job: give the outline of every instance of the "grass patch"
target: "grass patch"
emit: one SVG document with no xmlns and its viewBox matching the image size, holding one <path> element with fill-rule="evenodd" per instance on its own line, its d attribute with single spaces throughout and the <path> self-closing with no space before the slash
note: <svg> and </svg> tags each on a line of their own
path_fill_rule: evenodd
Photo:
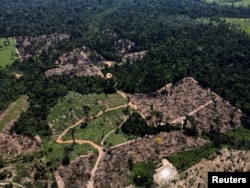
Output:
<svg viewBox="0 0 250 188">
<path fill-rule="evenodd" d="M 74 92 L 69 92 L 68 95 L 61 99 L 59 103 L 55 106 L 52 108 L 47 120 L 51 126 L 55 135 L 57 135 L 61 133 L 69 126 L 73 124 L 79 120 L 79 119 L 86 118 L 86 114 L 83 110 L 83 106 L 89 106 L 90 108 L 89 112 L 89 116 L 92 116 L 97 114 L 101 111 L 103 111 L 107 109 L 107 108 L 111 108 L 118 107 L 118 106 L 126 104 L 126 100 L 123 98 L 118 94 L 113 94 L 107 95 L 103 93 L 101 94 L 96 94 L 82 95 L 78 93 Z"/>
<path fill-rule="evenodd" d="M 0 66 L 3 67 L 4 67 L 11 64 L 16 60 L 20 58 L 19 57 L 17 53 L 16 54 L 15 42 L 13 38 L 0 38 Z"/>
<path fill-rule="evenodd" d="M 250 141 L 250 130 L 245 128 L 244 126 L 241 126 L 233 130 L 228 131 L 226 134 L 227 135 L 232 138 L 236 139 L 237 140 L 246 140 Z"/>
<path fill-rule="evenodd" d="M 205 158 L 209 157 L 212 153 L 216 151 L 216 148 L 213 147 L 211 143 L 207 143 L 200 148 L 199 149 L 183 151 L 174 156 L 168 156 L 167 159 L 176 167 L 179 172 L 181 172 L 200 162 L 201 159 L 205 157 Z"/>
<path fill-rule="evenodd" d="M 77 144 L 74 145 L 70 144 L 59 144 L 53 141 L 51 137 L 44 137 L 42 141 L 43 141 L 43 150 L 24 155 L 19 155 L 12 158 L 7 159 L 9 163 L 5 163 L 6 168 L 11 169 L 12 173 L 14 171 L 15 173 L 13 177 L 13 182 L 19 183 L 28 187 L 46 187 L 44 180 L 48 181 L 53 182 L 55 181 L 53 173 L 57 168 L 58 166 L 62 164 L 62 161 L 65 156 L 65 152 L 67 152 L 66 155 L 70 157 L 71 162 L 81 155 L 85 155 L 91 152 L 97 153 L 97 150 L 90 145 L 86 144 L 81 144 L 83 145 Z"/>
<path fill-rule="evenodd" d="M 107 97 L 105 101 L 104 100 L 105 105 L 109 108 L 113 108 L 123 105 L 127 104 L 126 103 L 126 99 L 125 99 L 120 95 L 117 93 L 113 93 L 115 94 L 110 94 L 106 95 Z"/>
<path fill-rule="evenodd" d="M 250 0 L 205 0 L 205 2 L 210 3 L 214 3 L 214 2 L 218 4 L 219 5 L 225 6 L 224 5 L 239 7 L 248 7 L 250 4 Z"/>
<path fill-rule="evenodd" d="M 126 134 L 119 130 L 118 133 L 113 132 L 113 133 L 108 136 L 105 140 L 104 145 L 108 147 L 109 147 L 119 144 L 123 143 L 131 139 L 126 135 Z"/>
<path fill-rule="evenodd" d="M 86 155 L 90 153 L 90 152 L 94 152 L 97 153 L 97 150 L 90 145 L 88 144 L 74 144 L 76 145 L 68 144 L 59 144 L 54 141 L 51 139 L 45 139 L 43 140 L 44 148 L 44 152 L 46 157 L 46 161 L 50 167 L 51 169 L 55 169 L 60 165 L 62 160 L 65 156 L 66 153 L 70 158 L 70 161 L 74 160 L 78 157 L 82 155 Z"/>
<path fill-rule="evenodd" d="M 222 18 L 220 19 L 224 19 L 227 23 L 234 24 L 240 29 L 250 34 L 250 18 Z"/>
<path fill-rule="evenodd" d="M 58 135 L 59 134 L 64 131 L 67 127 L 71 125 L 80 119 L 86 117 L 86 115 L 84 111 L 83 110 L 83 105 L 87 105 L 90 106 L 89 116 L 95 115 L 96 114 L 100 111 L 102 111 L 106 109 L 106 107 L 103 102 L 105 98 L 106 98 L 104 94 L 81 95 L 81 94 L 74 92 L 69 92 L 68 95 L 61 99 L 59 103 L 51 109 L 51 111 L 48 117 L 48 121 L 52 127 L 54 134 Z"/>
<path fill-rule="evenodd" d="M 75 139 L 83 139 L 92 141 L 98 144 L 100 144 L 105 135 L 106 135 L 111 131 L 114 129 L 117 129 L 120 124 L 123 120 L 124 114 L 122 110 L 123 109 L 119 109 L 115 110 L 109 111 L 102 115 L 92 120 L 90 120 L 85 128 L 77 127 L 75 129 Z M 71 134 L 67 133 L 63 138 L 63 140 L 71 140 L 72 138 Z"/>
<path fill-rule="evenodd" d="M 244 31 L 249 34 L 250 34 L 250 18 L 221 18 L 219 19 L 223 20 L 228 23 L 236 26 L 237 29 Z M 215 20 L 213 20 L 206 18 L 197 18 L 196 21 L 206 24 L 210 24 L 210 23 L 214 25 L 218 25 L 217 24 Z M 234 27 L 231 27 L 231 29 L 234 29 Z"/>
<path fill-rule="evenodd" d="M 153 175 L 155 172 L 156 165 L 150 162 L 137 162 L 139 163 L 131 164 L 130 174 L 129 178 L 130 182 L 134 184 L 138 188 L 146 187 L 150 187 L 153 183 Z"/>
<path fill-rule="evenodd" d="M 250 130 L 245 128 L 244 126 L 241 126 L 233 130 L 231 130 L 226 133 L 227 141 L 227 147 L 231 147 L 237 149 L 249 150 L 250 146 Z"/>
<path fill-rule="evenodd" d="M 30 166 L 28 165 L 23 164 L 25 163 L 19 162 L 15 164 L 16 174 L 17 174 L 14 178 L 14 182 L 21 183 L 22 183 L 22 179 L 27 178 L 33 179 L 32 178 L 30 172 Z"/>
<path fill-rule="evenodd" d="M 7 125 L 12 121 L 18 118 L 19 116 L 22 112 L 27 110 L 29 106 L 28 100 L 28 96 L 26 95 L 22 95 L 24 96 L 20 96 L 12 105 L 11 103 L 10 109 L 0 121 L 0 131 Z"/>
<path fill-rule="evenodd" d="M 73 150 L 72 154 L 71 152 L 70 154 L 70 158 L 71 160 L 75 160 L 78 157 L 82 155 L 86 155 L 92 152 L 96 153 L 97 155 L 98 151 L 89 144 L 75 144 Z"/>
</svg>

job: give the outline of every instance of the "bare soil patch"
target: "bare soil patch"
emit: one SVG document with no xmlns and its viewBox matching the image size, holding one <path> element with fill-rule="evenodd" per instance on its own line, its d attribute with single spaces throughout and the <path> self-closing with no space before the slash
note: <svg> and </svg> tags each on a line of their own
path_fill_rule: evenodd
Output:
<svg viewBox="0 0 250 188">
<path fill-rule="evenodd" d="M 122 59 L 124 61 L 134 62 L 134 61 L 142 59 L 145 55 L 146 55 L 147 51 L 141 51 L 139 52 L 129 53 L 124 55 Z"/>
<path fill-rule="evenodd" d="M 104 61 L 104 63 L 103 64 L 109 67 L 112 67 L 113 66 L 115 62 L 111 61 Z"/>
<path fill-rule="evenodd" d="M 156 126 L 163 125 L 167 123 L 178 124 L 183 125 L 185 120 L 187 116 L 193 116 L 196 125 L 200 132 L 203 130 L 208 131 L 214 129 L 218 129 L 222 132 L 224 132 L 240 125 L 240 119 L 242 115 L 241 111 L 231 106 L 228 102 L 224 100 L 209 89 L 202 88 L 193 78 L 188 77 L 175 84 L 169 84 L 165 86 L 159 90 L 153 93 L 147 94 L 137 94 L 131 95 L 127 94 L 130 98 L 132 104 L 136 105 L 138 112 L 142 114 L 146 119 L 150 126 Z"/>
<path fill-rule="evenodd" d="M 135 43 L 127 39 L 120 39 L 116 41 L 115 40 L 114 46 L 117 53 L 121 55 L 125 55 L 131 48 L 135 46 Z"/>
<path fill-rule="evenodd" d="M 73 50 L 70 52 L 66 53 L 59 57 L 59 58 L 55 63 L 57 67 L 58 68 L 51 69 L 46 71 L 45 74 L 47 76 L 58 75 L 63 74 L 80 76 L 84 75 L 88 76 L 92 76 L 96 75 L 103 76 L 102 72 L 98 69 L 90 59 L 89 56 L 90 54 L 87 52 L 85 47 L 81 47 L 83 48 L 78 48 Z"/>
<path fill-rule="evenodd" d="M 38 140 L 40 139 L 31 138 L 20 135 L 19 135 L 12 133 L 8 130 L 5 130 L 0 133 L 0 152 L 1 150 L 0 156 L 5 158 L 8 157 L 13 157 L 18 155 L 21 154 L 31 153 L 40 149 L 41 149 L 42 143 Z"/>
<path fill-rule="evenodd" d="M 88 180 L 90 179 L 91 175 L 91 171 L 94 165 L 97 158 L 97 155 L 93 153 L 88 155 L 79 157 L 68 165 L 69 166 L 62 166 L 62 165 L 57 169 L 56 173 L 63 179 L 60 180 L 64 182 L 62 183 L 61 181 L 61 187 L 79 187 L 83 188 L 87 187 Z"/>
<path fill-rule="evenodd" d="M 154 180 L 157 184 L 162 185 L 169 181 L 172 181 L 170 180 L 176 178 L 178 174 L 177 169 L 173 166 L 172 162 L 171 164 L 168 160 L 165 159 L 162 159 L 162 166 L 154 171 L 156 171 L 156 174 L 154 174 Z"/>
<path fill-rule="evenodd" d="M 33 56 L 39 56 L 42 52 L 43 50 L 47 50 L 49 47 L 50 46 L 56 45 L 59 41 L 64 40 L 69 38 L 70 36 L 66 34 L 52 34 L 48 35 L 44 35 L 32 36 L 27 36 L 15 37 L 16 42 L 16 46 L 18 50 L 19 54 L 21 58 L 25 58 Z"/>
</svg>

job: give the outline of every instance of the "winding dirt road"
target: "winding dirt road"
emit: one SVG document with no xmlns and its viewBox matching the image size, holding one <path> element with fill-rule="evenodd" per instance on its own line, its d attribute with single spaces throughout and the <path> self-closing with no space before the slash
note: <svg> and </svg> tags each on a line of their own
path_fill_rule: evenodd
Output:
<svg viewBox="0 0 250 188">
<path fill-rule="evenodd" d="M 105 153 L 102 146 L 100 146 L 93 142 L 88 140 L 78 140 L 80 139 L 76 140 L 75 143 L 82 144 L 89 144 L 98 150 L 98 157 L 96 161 L 95 165 L 91 172 L 91 177 L 89 181 L 88 180 L 87 188 L 94 188 L 94 183 L 93 178 L 95 175 L 95 173 L 102 158 L 104 157 Z M 66 144 L 73 143 L 74 141 L 73 140 L 66 140 L 66 141 L 62 139 L 65 134 L 71 129 L 79 125 L 87 119 L 85 117 L 79 120 L 74 124 L 69 127 L 62 132 L 56 141 L 58 143 L 62 144 Z M 91 119 L 95 118 L 102 115 L 104 115 L 103 114 L 113 110 L 117 110 L 118 109 L 127 107 L 127 105 L 122 105 L 112 108 L 108 108 L 104 111 L 101 111 L 97 114 L 90 117 L 88 118 Z M 55 172 L 55 174 L 57 182 L 59 188 L 65 188 L 64 183 L 61 177 Z M 104 138 L 106 139 L 112 132 L 112 131 L 116 131 L 114 130 L 111 131 L 111 132 L 107 134 Z M 124 120 L 120 126 L 127 120 L 125 118 Z"/>
</svg>

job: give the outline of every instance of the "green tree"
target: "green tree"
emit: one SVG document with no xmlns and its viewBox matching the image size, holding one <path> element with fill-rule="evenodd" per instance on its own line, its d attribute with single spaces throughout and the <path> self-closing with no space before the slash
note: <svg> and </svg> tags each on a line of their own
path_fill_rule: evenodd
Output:
<svg viewBox="0 0 250 188">
<path fill-rule="evenodd" d="M 2 157 L 0 157 L 0 168 L 3 168 L 4 166 L 4 161 Z"/>
<path fill-rule="evenodd" d="M 90 106 L 86 105 L 82 105 L 84 106 L 82 108 L 86 116 L 86 122 L 88 122 L 89 118 L 89 116 Z"/>
<path fill-rule="evenodd" d="M 153 183 L 153 178 L 154 170 L 155 166 L 152 163 L 148 162 L 139 162 L 134 164 L 132 169 L 131 172 L 130 179 L 133 181 L 131 182 L 137 186 L 139 186 L 150 187 Z"/>
<path fill-rule="evenodd" d="M 75 130 L 76 129 L 72 128 L 71 127 L 70 132 L 73 142 L 74 146 L 76 144 L 75 141 L 75 135 L 74 137 Z"/>
</svg>

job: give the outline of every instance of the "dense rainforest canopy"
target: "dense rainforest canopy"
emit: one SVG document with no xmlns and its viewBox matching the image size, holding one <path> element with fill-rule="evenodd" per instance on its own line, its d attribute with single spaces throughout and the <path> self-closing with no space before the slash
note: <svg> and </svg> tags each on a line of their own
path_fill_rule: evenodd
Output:
<svg viewBox="0 0 250 188">
<path fill-rule="evenodd" d="M 250 17 L 250 7 L 219 6 L 215 3 L 209 4 L 201 0 L 71 0 L 2 0 L 0 8 L 0 37 L 25 36 L 33 36 L 42 34 L 65 33 L 70 35 L 70 40 L 62 41 L 51 48 L 55 50 L 47 50 L 40 56 L 35 58 L 31 57 L 15 63 L 5 68 L 0 68 L 0 110 L 6 108 L 8 104 L 21 94 L 28 94 L 30 98 L 30 109 L 22 115 L 14 128 L 15 132 L 31 135 L 38 133 L 42 135 L 51 134 L 46 119 L 49 109 L 56 104 L 57 99 L 71 90 L 82 93 L 105 92 L 110 92 L 106 82 L 103 78 L 95 77 L 82 77 L 56 76 L 48 79 L 44 75 L 45 70 L 54 67 L 54 62 L 59 55 L 80 46 L 84 45 L 94 50 L 105 58 L 120 63 L 121 57 L 114 46 L 115 41 L 122 39 L 131 40 L 135 45 L 128 52 L 148 51 L 146 56 L 134 63 L 126 62 L 104 70 L 112 73 L 117 82 L 117 88 L 130 93 L 140 92 L 145 93 L 154 91 L 167 83 L 177 81 L 186 76 L 192 76 L 196 79 L 205 87 L 209 87 L 237 107 L 242 109 L 250 118 L 250 35 L 221 20 L 220 17 L 226 17 L 243 18 Z M 12 75 L 12 71 L 21 71 L 23 75 L 19 80 Z M 111 30 L 115 35 L 105 35 L 105 30 Z"/>
</svg>

